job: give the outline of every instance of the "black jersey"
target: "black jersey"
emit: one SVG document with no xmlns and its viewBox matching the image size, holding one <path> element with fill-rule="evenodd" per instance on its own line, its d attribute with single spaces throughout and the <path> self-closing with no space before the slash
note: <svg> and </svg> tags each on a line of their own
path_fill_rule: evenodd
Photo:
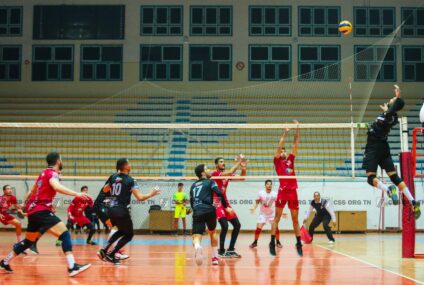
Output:
<svg viewBox="0 0 424 285">
<path fill-rule="evenodd" d="M 191 187 L 190 192 L 190 203 L 195 215 L 204 213 L 216 209 L 213 205 L 213 193 L 215 193 L 221 200 L 224 207 L 225 208 L 229 207 L 223 194 L 215 182 L 209 179 L 200 179 L 194 183 Z"/>
<path fill-rule="evenodd" d="M 110 192 L 111 202 L 111 206 L 119 206 L 130 207 L 132 191 L 139 188 L 138 183 L 130 176 L 126 174 L 118 173 L 112 176 L 109 182 L 111 188 Z"/>
<path fill-rule="evenodd" d="M 375 121 L 371 124 L 368 130 L 368 142 L 382 141 L 383 142 L 387 141 L 389 132 L 393 127 L 397 125 L 398 121 L 398 116 L 396 112 L 404 107 L 404 103 L 403 99 L 399 98 L 388 108 L 387 111 L 379 115 Z"/>
<path fill-rule="evenodd" d="M 98 206 L 103 204 L 107 198 L 110 198 L 110 192 L 103 192 L 103 186 L 99 193 L 97 197 L 94 202 L 94 205 Z M 105 185 L 108 185 L 110 182 L 113 176 L 114 175 L 111 175 L 106 182 Z"/>
</svg>

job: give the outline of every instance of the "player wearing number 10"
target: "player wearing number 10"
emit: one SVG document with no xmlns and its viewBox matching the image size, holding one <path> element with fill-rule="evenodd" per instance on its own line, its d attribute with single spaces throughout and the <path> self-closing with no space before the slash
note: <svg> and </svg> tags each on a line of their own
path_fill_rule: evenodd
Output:
<svg viewBox="0 0 424 285">
<path fill-rule="evenodd" d="M 98 257 L 116 265 L 121 263 L 114 255 L 129 242 L 133 237 L 133 225 L 130 213 L 131 194 L 133 194 L 138 201 L 143 201 L 160 194 L 160 190 L 157 188 L 152 189 L 149 194 L 141 194 L 138 183 L 129 175 L 132 168 L 127 158 L 122 158 L 117 161 L 117 169 L 119 173 L 114 174 L 107 184 L 102 188 L 105 193 L 110 192 L 111 201 L 110 204 L 110 217 L 112 224 L 117 226 L 118 230 L 109 239 L 104 248 L 99 250 Z M 109 253 L 108 251 L 116 241 L 118 241 L 115 247 Z"/>
</svg>

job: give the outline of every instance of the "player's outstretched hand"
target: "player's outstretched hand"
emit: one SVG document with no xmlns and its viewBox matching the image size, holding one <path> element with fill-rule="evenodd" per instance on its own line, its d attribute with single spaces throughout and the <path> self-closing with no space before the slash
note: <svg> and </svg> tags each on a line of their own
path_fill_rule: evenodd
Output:
<svg viewBox="0 0 424 285">
<path fill-rule="evenodd" d="M 81 192 L 79 193 L 77 193 L 76 197 L 82 198 L 84 200 L 90 200 L 91 198 L 87 193 Z"/>
<path fill-rule="evenodd" d="M 384 111 L 382 112 L 387 112 L 388 108 L 388 104 L 386 103 L 382 104 L 384 105 L 380 105 L 380 108 Z"/>
<path fill-rule="evenodd" d="M 400 98 L 401 94 L 400 88 L 396 83 L 394 86 L 394 92 L 396 97 L 399 98 Z"/>
<path fill-rule="evenodd" d="M 250 210 L 251 214 L 254 214 L 256 209 L 255 208 L 251 208 Z"/>
<path fill-rule="evenodd" d="M 149 196 L 152 197 L 159 195 L 161 192 L 159 187 L 157 186 L 156 186 L 150 191 Z"/>
</svg>

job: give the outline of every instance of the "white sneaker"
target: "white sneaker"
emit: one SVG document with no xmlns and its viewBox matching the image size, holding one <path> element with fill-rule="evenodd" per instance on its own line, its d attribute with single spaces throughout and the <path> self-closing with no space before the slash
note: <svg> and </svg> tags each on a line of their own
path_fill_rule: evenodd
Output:
<svg viewBox="0 0 424 285">
<path fill-rule="evenodd" d="M 201 264 L 202 266 L 203 260 L 203 256 L 202 247 L 199 247 L 195 249 L 195 256 L 196 264 L 200 266 Z"/>
<path fill-rule="evenodd" d="M 119 253 L 118 251 L 115 255 L 115 258 L 119 260 L 125 260 L 129 258 L 129 256 L 124 254 Z"/>
<path fill-rule="evenodd" d="M 330 241 L 332 240 L 328 241 L 328 245 L 334 245 L 335 241 Z"/>
</svg>

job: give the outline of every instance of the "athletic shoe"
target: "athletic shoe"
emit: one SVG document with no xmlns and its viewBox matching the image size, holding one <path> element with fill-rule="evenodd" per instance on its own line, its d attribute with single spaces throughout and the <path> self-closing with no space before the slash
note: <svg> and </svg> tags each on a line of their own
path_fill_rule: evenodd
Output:
<svg viewBox="0 0 424 285">
<path fill-rule="evenodd" d="M 63 241 L 57 240 L 56 239 L 55 245 L 57 246 L 61 246 L 62 242 Z"/>
<path fill-rule="evenodd" d="M 257 241 L 255 241 L 248 247 L 253 248 L 257 247 Z"/>
<path fill-rule="evenodd" d="M 331 241 L 328 241 L 329 246 L 330 245 L 334 245 L 335 241 L 333 240 L 329 240 Z"/>
<path fill-rule="evenodd" d="M 283 248 L 283 246 L 279 240 L 277 240 L 276 244 L 277 248 Z"/>
<path fill-rule="evenodd" d="M 4 262 L 4 260 L 1 260 L 0 263 L 0 269 L 1 269 L 7 272 L 8 273 L 13 273 L 13 271 L 8 263 L 7 266 Z"/>
<path fill-rule="evenodd" d="M 387 193 L 388 195 L 392 200 L 394 205 L 398 205 L 399 203 L 399 199 L 397 193 L 397 189 L 395 185 L 390 185 L 389 184 L 388 189 Z"/>
<path fill-rule="evenodd" d="M 202 249 L 203 248 L 199 247 L 195 249 L 195 258 L 196 264 L 200 266 L 201 264 L 202 266 L 203 260 L 203 254 Z"/>
<path fill-rule="evenodd" d="M 37 248 L 36 244 L 34 244 L 28 249 L 35 254 L 39 254 L 39 252 Z"/>
<path fill-rule="evenodd" d="M 106 256 L 107 255 L 105 250 L 104 249 L 100 249 L 96 254 L 100 260 L 104 261 Z"/>
<path fill-rule="evenodd" d="M 218 250 L 218 256 L 221 258 L 230 258 L 230 257 L 225 250 Z"/>
<path fill-rule="evenodd" d="M 421 215 L 420 206 L 420 202 L 416 202 L 414 206 L 413 205 L 414 217 L 416 221 Z"/>
<path fill-rule="evenodd" d="M 115 254 L 115 258 L 121 260 L 125 260 L 129 258 L 129 255 L 126 255 L 122 249 L 121 249 Z"/>
<path fill-rule="evenodd" d="M 241 255 L 236 252 L 235 250 L 228 250 L 226 251 L 226 255 L 227 255 L 231 258 L 241 258 Z"/>
<path fill-rule="evenodd" d="M 212 265 L 219 265 L 219 261 L 220 261 L 218 257 L 213 257 L 212 260 Z"/>
<path fill-rule="evenodd" d="M 97 243 L 93 241 L 87 241 L 87 244 L 90 245 L 97 245 Z"/>
<path fill-rule="evenodd" d="M 276 256 L 275 243 L 271 242 L 269 244 L 269 251 L 271 256 Z"/>
<path fill-rule="evenodd" d="M 80 265 L 76 263 L 75 263 L 73 268 L 72 269 L 68 269 L 69 275 L 71 277 L 72 277 L 86 270 L 90 267 L 91 267 L 91 264 L 86 264 Z"/>
<path fill-rule="evenodd" d="M 297 243 L 296 245 L 296 249 L 299 256 L 302 257 L 303 255 L 302 245 L 301 243 Z"/>
<path fill-rule="evenodd" d="M 104 260 L 108 262 L 113 263 L 115 265 L 119 265 L 121 264 L 120 260 L 116 259 L 114 256 L 106 255 Z"/>
</svg>

